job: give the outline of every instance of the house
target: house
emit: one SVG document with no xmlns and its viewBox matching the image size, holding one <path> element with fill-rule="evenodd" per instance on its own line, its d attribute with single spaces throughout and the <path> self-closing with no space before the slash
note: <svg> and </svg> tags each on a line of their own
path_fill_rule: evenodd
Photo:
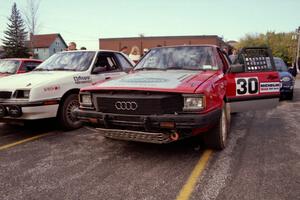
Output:
<svg viewBox="0 0 300 200">
<path fill-rule="evenodd" d="M 32 52 L 33 50 L 34 56 L 34 57 L 38 59 L 45 60 L 57 52 L 64 51 L 67 47 L 66 43 L 60 34 L 56 33 L 53 34 L 48 34 L 34 35 L 30 34 L 30 39 L 31 40 L 27 41 L 27 45 Z"/>
<path fill-rule="evenodd" d="M 118 38 L 100 38 L 99 41 L 99 48 L 104 49 L 119 50 L 124 46 L 128 47 L 128 52 L 125 53 L 129 54 L 130 49 L 134 46 L 137 46 L 140 50 L 147 49 L 159 46 L 185 45 L 209 44 L 211 44 L 216 45 L 223 49 L 224 48 L 228 48 L 228 44 L 225 43 L 222 38 L 216 35 L 195 35 L 193 36 L 169 36 L 147 37 L 143 37 L 145 36 L 140 37 Z"/>
</svg>

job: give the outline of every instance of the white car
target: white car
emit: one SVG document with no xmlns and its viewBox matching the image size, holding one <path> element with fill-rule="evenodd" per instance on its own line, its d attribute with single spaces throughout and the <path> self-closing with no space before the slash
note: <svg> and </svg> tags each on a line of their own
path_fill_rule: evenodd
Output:
<svg viewBox="0 0 300 200">
<path fill-rule="evenodd" d="M 113 51 L 100 50 L 98 51 L 67 51 L 58 53 L 50 57 L 30 73 L 14 75 L 0 79 L 0 122 L 6 122 L 32 120 L 57 117 L 58 121 L 65 130 L 74 129 L 80 127 L 81 123 L 73 116 L 72 111 L 79 106 L 78 95 L 80 88 L 84 87 L 119 76 L 124 75 L 131 70 L 134 64 L 125 54 Z"/>
</svg>

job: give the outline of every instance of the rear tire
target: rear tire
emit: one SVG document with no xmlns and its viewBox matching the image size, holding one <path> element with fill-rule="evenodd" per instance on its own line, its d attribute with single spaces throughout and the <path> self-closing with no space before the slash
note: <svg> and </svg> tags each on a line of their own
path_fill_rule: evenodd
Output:
<svg viewBox="0 0 300 200">
<path fill-rule="evenodd" d="M 224 103 L 219 121 L 216 125 L 215 127 L 214 127 L 204 135 L 204 141 L 207 147 L 213 149 L 218 150 L 222 150 L 226 147 L 227 139 L 230 127 L 230 123 L 228 117 L 228 112 L 230 112 L 225 102 Z"/>
<path fill-rule="evenodd" d="M 58 114 L 58 120 L 61 127 L 65 130 L 73 130 L 81 127 L 82 125 L 82 123 L 76 118 L 72 112 L 73 111 L 77 108 L 79 107 L 78 95 L 76 94 L 69 94 L 64 100 L 60 106 Z"/>
</svg>

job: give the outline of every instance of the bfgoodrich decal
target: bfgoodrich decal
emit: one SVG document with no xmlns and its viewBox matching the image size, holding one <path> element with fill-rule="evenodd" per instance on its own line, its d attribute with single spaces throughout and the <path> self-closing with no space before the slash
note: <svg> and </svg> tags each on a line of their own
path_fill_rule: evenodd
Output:
<svg viewBox="0 0 300 200">
<path fill-rule="evenodd" d="M 77 76 L 73 77 L 75 84 L 76 84 L 91 83 L 92 81 L 90 76 Z"/>
</svg>

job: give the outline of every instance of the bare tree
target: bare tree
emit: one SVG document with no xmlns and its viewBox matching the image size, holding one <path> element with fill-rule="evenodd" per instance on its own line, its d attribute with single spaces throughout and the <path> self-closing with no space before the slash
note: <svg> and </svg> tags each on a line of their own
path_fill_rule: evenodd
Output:
<svg viewBox="0 0 300 200">
<path fill-rule="evenodd" d="M 25 20 L 26 26 L 27 24 L 28 32 L 31 34 L 35 34 L 37 31 L 39 25 L 38 20 L 38 12 L 41 0 L 27 0 L 27 4 L 26 8 L 24 12 Z"/>
</svg>

